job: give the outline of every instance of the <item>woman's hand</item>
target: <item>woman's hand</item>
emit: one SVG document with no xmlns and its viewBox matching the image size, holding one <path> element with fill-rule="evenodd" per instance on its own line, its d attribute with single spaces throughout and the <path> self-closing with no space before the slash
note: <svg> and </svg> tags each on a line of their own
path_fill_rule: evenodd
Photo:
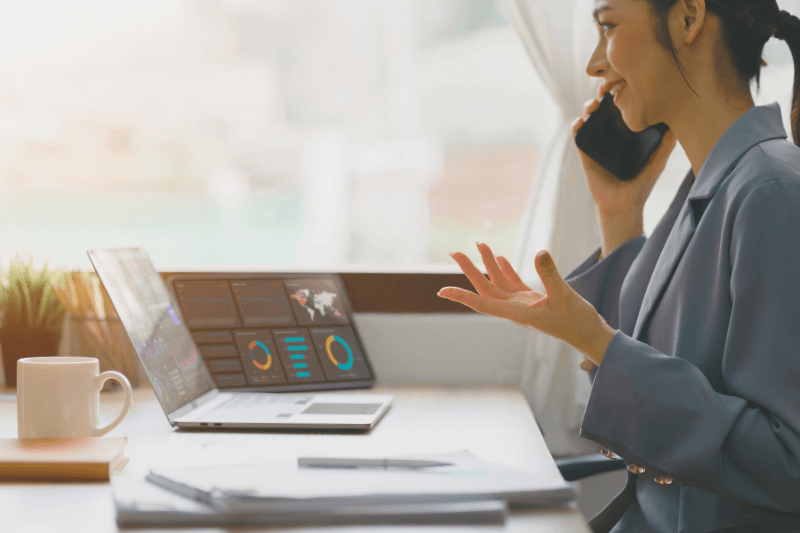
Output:
<svg viewBox="0 0 800 533">
<path fill-rule="evenodd" d="M 536 255 L 536 269 L 543 283 L 546 294 L 531 290 L 520 278 L 508 261 L 502 257 L 495 257 L 488 245 L 479 243 L 478 248 L 489 276 L 488 281 L 465 254 L 458 252 L 451 254 L 477 291 L 477 294 L 460 288 L 448 287 L 439 290 L 439 296 L 465 305 L 478 312 L 507 319 L 520 325 L 538 330 L 561 340 L 579 350 L 595 365 L 599 365 L 607 347 L 615 333 L 596 310 L 570 287 L 560 276 L 552 259 L 545 250 Z"/>
<path fill-rule="evenodd" d="M 677 143 L 673 132 L 669 129 L 664 136 L 661 143 L 646 165 L 634 179 L 625 181 L 619 179 L 579 149 L 578 151 L 587 179 L 589 189 L 601 220 L 635 213 L 641 216 L 644 205 L 656 181 L 662 172 L 670 155 Z M 572 124 L 572 134 L 573 138 L 590 114 L 597 110 L 600 104 L 600 98 L 590 101 L 585 104 L 582 117 L 578 117 Z"/>
</svg>

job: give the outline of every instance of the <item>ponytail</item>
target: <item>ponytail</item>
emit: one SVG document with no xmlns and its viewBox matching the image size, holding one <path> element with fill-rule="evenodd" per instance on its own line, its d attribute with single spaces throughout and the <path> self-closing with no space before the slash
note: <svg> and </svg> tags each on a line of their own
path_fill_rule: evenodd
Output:
<svg viewBox="0 0 800 533">
<path fill-rule="evenodd" d="M 796 145 L 800 146 L 800 19 L 786 11 L 781 11 L 774 35 L 777 38 L 785 41 L 789 47 L 794 61 L 794 78 L 792 96 L 792 102 L 790 114 L 790 121 L 793 140 Z"/>
<path fill-rule="evenodd" d="M 706 9 L 720 17 L 722 24 L 724 42 L 739 78 L 747 85 L 753 78 L 759 84 L 761 67 L 766 65 L 762 56 L 764 44 L 773 36 L 786 42 L 790 49 L 794 64 L 794 77 L 790 115 L 791 130 L 794 143 L 800 147 L 800 19 L 788 12 L 780 10 L 776 0 L 706 0 Z M 683 76 L 683 69 L 677 56 L 669 32 L 667 13 L 676 0 L 647 0 L 658 21 L 656 36 L 663 46 L 671 52 Z"/>
</svg>

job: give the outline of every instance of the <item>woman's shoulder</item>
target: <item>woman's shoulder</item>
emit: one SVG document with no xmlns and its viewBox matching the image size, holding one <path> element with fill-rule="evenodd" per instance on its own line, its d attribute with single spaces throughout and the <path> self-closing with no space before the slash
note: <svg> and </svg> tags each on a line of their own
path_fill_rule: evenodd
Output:
<svg viewBox="0 0 800 533">
<path fill-rule="evenodd" d="M 767 140 L 757 144 L 744 153 L 732 168 L 727 180 L 726 195 L 729 199 L 742 201 L 753 193 L 764 193 L 767 189 L 793 191 L 800 191 L 800 147 L 783 138 Z"/>
</svg>

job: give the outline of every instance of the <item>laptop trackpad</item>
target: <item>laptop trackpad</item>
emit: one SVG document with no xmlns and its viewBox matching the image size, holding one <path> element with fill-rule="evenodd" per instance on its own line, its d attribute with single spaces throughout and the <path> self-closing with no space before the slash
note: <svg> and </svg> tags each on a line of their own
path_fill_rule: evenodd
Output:
<svg viewBox="0 0 800 533">
<path fill-rule="evenodd" d="M 382 404 L 378 403 L 318 403 L 313 403 L 299 414 L 340 415 L 371 415 L 378 411 Z"/>
</svg>

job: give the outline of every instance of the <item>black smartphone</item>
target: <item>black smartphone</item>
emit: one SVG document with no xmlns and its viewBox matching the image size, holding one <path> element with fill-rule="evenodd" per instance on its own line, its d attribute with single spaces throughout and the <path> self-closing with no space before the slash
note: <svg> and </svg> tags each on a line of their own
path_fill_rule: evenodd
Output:
<svg viewBox="0 0 800 533">
<path fill-rule="evenodd" d="M 614 104 L 612 95 L 608 92 L 603 98 L 598 109 L 589 115 L 574 137 L 577 147 L 621 180 L 628 181 L 636 177 L 659 145 L 668 128 L 666 124 L 661 123 L 647 128 L 641 132 L 635 133 L 626 126 L 619 110 Z"/>
</svg>

